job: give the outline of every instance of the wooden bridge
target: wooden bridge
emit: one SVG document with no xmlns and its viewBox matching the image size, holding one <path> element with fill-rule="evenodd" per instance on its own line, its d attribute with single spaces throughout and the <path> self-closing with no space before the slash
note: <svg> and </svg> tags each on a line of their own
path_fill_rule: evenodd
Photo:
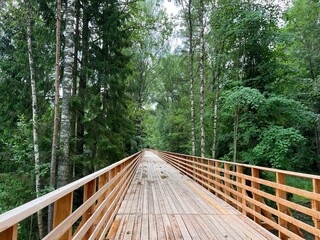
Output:
<svg viewBox="0 0 320 240">
<path fill-rule="evenodd" d="M 149 150 L 137 153 L 114 164 L 32 201 L 8 212 L 0 215 L 0 239 L 9 240 L 18 238 L 19 228 L 19 223 L 40 210 L 45 210 L 50 204 L 54 204 L 54 215 L 53 230 L 43 239 L 205 239 L 279 239 L 305 239 L 305 235 L 310 239 L 320 240 L 320 176 L 310 175 L 209 159 L 172 153 Z M 310 182 L 313 189 L 309 191 L 296 188 L 286 183 L 287 178 L 303 179 Z M 310 206 L 299 204 L 287 198 L 288 193 L 298 196 L 310 202 Z M 73 200 L 81 193 L 83 197 L 82 203 Z M 301 220 L 295 216 L 303 216 L 305 220 Z"/>
</svg>

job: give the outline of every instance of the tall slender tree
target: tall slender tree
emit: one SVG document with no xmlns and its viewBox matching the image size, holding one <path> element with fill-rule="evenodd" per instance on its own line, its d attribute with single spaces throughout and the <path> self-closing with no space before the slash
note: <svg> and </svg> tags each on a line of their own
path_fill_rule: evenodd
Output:
<svg viewBox="0 0 320 240">
<path fill-rule="evenodd" d="M 205 45 L 204 32 L 205 28 L 204 21 L 204 0 L 200 0 L 199 12 L 200 26 L 200 60 L 199 65 L 200 85 L 200 118 L 201 138 L 201 156 L 205 158 L 205 132 L 204 111 L 204 81 L 205 50 Z"/>
<path fill-rule="evenodd" d="M 60 187 L 68 183 L 69 179 L 70 169 L 70 138 L 71 134 L 70 119 L 71 115 L 70 106 L 71 93 L 73 78 L 73 65 L 74 43 L 74 33 L 75 11 L 75 6 L 76 0 L 67 0 L 66 17 L 65 42 L 65 47 L 64 54 L 65 58 L 64 63 L 64 73 L 62 86 L 63 90 L 61 113 L 60 138 L 61 150 L 61 157 L 59 158 L 57 186 Z"/>
<path fill-rule="evenodd" d="M 37 102 L 36 79 L 34 58 L 32 46 L 32 38 L 31 19 L 31 15 L 30 4 L 29 0 L 24 0 L 25 5 L 26 9 L 26 33 L 27 31 L 26 38 L 27 36 L 28 54 L 29 64 L 31 84 L 32 100 L 32 112 L 33 134 L 33 146 L 34 150 L 35 170 L 35 187 L 37 199 L 40 195 L 41 186 L 40 181 L 40 158 L 39 147 L 38 138 L 39 140 L 38 133 L 38 115 L 37 110 L 38 106 Z M 44 235 L 42 210 L 37 212 L 39 236 L 41 240 Z"/>
<path fill-rule="evenodd" d="M 53 129 L 52 146 L 51 153 L 50 176 L 50 186 L 53 190 L 56 185 L 56 178 L 57 156 L 58 145 L 59 125 L 59 100 L 60 96 L 59 92 L 60 88 L 60 59 L 61 43 L 60 39 L 61 23 L 61 0 L 57 0 L 57 4 L 56 9 L 57 7 L 56 28 L 56 51 L 55 74 L 55 90 L 54 113 L 54 124 Z M 48 221 L 48 231 L 50 231 L 52 227 L 53 219 L 53 206 L 51 205 L 49 206 Z"/>
<path fill-rule="evenodd" d="M 194 74 L 193 69 L 194 61 L 194 57 L 193 36 L 193 31 L 192 10 L 192 0 L 189 0 L 187 8 L 188 8 L 188 25 L 189 45 L 189 71 L 190 91 L 190 104 L 191 116 L 191 120 L 192 148 L 192 155 L 196 155 L 196 126 L 195 128 L 196 122 L 195 112 L 194 99 Z"/>
</svg>

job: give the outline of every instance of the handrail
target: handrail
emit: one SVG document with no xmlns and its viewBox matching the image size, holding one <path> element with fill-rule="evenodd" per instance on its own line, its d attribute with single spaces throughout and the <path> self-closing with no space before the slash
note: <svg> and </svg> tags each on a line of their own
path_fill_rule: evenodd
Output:
<svg viewBox="0 0 320 240">
<path fill-rule="evenodd" d="M 154 153 L 209 190 L 236 208 L 245 215 L 251 218 L 256 222 L 269 230 L 276 230 L 280 239 L 304 239 L 304 232 L 313 235 L 315 240 L 320 240 L 320 176 L 293 172 L 251 165 L 218 160 L 168 152 L 156 151 L 154 149 Z M 312 191 L 303 190 L 287 184 L 288 176 L 299 178 L 307 179 L 313 187 Z M 287 192 L 307 199 L 312 203 L 310 207 L 291 201 L 287 196 Z M 302 215 L 308 217 L 313 220 L 309 223 L 301 221 L 292 214 L 292 209 Z M 267 172 L 273 176 L 274 180 L 268 179 L 263 179 L 259 176 Z"/>
<path fill-rule="evenodd" d="M 74 235 L 83 236 L 88 240 L 93 233 L 96 236 L 103 238 L 102 234 L 105 234 L 111 224 L 110 223 L 113 219 L 137 168 L 139 161 L 142 156 L 142 151 L 135 154 L 98 171 L 56 190 L 0 215 L 0 240 L 17 239 L 18 235 L 18 224 L 23 220 L 40 210 L 45 208 L 51 204 L 54 204 L 54 209 L 53 230 L 43 239 L 73 239 Z M 82 188 L 83 190 L 83 203 L 73 213 L 73 193 Z M 106 224 L 99 224 L 100 219 L 104 219 Z M 81 218 L 80 224 L 76 226 L 76 222 Z M 76 232 L 71 231 L 77 226 Z"/>
</svg>

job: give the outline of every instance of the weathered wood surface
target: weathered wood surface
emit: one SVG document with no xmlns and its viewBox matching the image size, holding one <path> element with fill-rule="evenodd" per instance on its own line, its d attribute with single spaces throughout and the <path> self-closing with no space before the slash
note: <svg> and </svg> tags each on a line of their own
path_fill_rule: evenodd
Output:
<svg viewBox="0 0 320 240">
<path fill-rule="evenodd" d="M 260 239 L 278 239 L 278 238 L 253 221 L 243 215 L 237 210 L 184 175 L 181 172 L 158 157 L 151 152 L 146 151 L 137 171 L 108 234 L 106 239 L 214 239 Z"/>
</svg>

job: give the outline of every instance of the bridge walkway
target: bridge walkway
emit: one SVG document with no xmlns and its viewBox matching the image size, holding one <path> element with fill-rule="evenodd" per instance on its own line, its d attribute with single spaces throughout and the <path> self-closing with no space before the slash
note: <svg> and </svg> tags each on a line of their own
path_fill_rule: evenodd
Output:
<svg viewBox="0 0 320 240">
<path fill-rule="evenodd" d="M 278 239 L 277 237 L 250 219 L 244 216 L 237 210 L 183 174 L 178 170 L 151 152 L 146 151 L 137 170 L 108 234 L 106 239 L 211 239 L 255 239 L 259 240 L 268 239 Z"/>
</svg>

